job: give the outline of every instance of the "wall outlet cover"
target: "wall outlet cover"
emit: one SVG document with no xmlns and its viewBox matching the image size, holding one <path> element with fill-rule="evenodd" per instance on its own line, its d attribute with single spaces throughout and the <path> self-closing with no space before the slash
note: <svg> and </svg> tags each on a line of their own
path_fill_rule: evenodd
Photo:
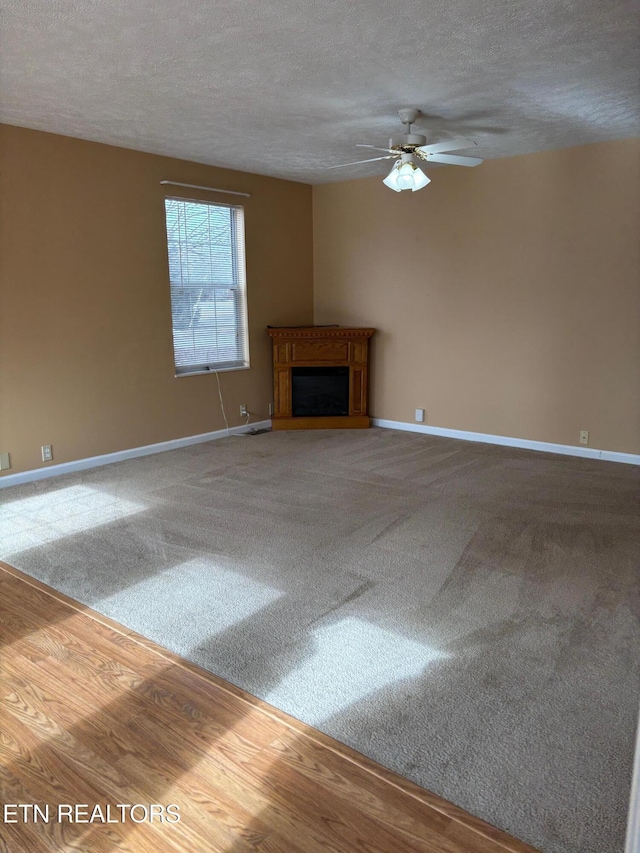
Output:
<svg viewBox="0 0 640 853">
<path fill-rule="evenodd" d="M 0 453 L 0 470 L 5 470 L 10 469 L 11 465 L 10 464 L 10 453 Z"/>
<path fill-rule="evenodd" d="M 415 421 L 419 423 L 423 423 L 425 420 L 425 410 L 422 408 L 416 408 L 415 411 Z"/>
</svg>

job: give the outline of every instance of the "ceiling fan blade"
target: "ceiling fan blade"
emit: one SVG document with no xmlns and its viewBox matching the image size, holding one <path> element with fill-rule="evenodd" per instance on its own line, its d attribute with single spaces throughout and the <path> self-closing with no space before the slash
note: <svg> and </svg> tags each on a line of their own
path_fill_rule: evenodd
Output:
<svg viewBox="0 0 640 853">
<path fill-rule="evenodd" d="M 389 153 L 395 153 L 389 148 L 383 148 L 376 146 L 368 144 L 356 144 L 356 147 L 365 147 L 374 150 L 379 151 L 383 151 Z"/>
<path fill-rule="evenodd" d="M 474 143 L 469 140 L 463 139 L 459 139 L 455 140 L 445 141 L 438 143 L 430 144 L 419 147 L 417 151 L 426 154 L 433 154 L 441 152 L 458 150 L 473 147 Z"/>
<path fill-rule="evenodd" d="M 479 165 L 484 161 L 480 158 L 476 158 L 464 156 L 444 154 L 435 154 L 433 155 L 428 155 L 427 159 L 429 162 L 471 167 Z"/>
<path fill-rule="evenodd" d="M 398 155 L 388 155 L 386 156 L 378 157 L 365 160 L 356 161 L 348 163 L 340 164 L 335 166 L 325 167 L 328 169 L 333 169 L 356 165 L 364 163 L 373 162 L 382 160 L 391 159 Z"/>
</svg>

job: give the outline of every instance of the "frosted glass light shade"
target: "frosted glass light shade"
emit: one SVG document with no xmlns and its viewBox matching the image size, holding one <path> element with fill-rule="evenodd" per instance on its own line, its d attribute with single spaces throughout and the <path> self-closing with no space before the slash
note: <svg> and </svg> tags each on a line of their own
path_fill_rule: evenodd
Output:
<svg viewBox="0 0 640 853">
<path fill-rule="evenodd" d="M 425 187 L 431 181 L 427 176 L 419 167 L 415 167 L 413 178 L 414 184 L 411 190 L 415 191 Z"/>
<path fill-rule="evenodd" d="M 402 190 L 413 190 L 414 182 L 413 172 L 415 168 L 412 163 L 408 162 L 402 164 L 398 169 L 397 186 Z"/>
<path fill-rule="evenodd" d="M 413 162 L 404 162 L 398 161 L 393 167 L 383 182 L 389 188 L 397 192 L 404 190 L 416 191 L 426 186 L 431 181 L 420 168 L 416 167 Z"/>
<path fill-rule="evenodd" d="M 396 192 L 400 192 L 401 190 L 397 183 L 398 170 L 396 165 L 394 165 L 389 173 L 386 178 L 383 179 L 383 183 L 388 187 Z"/>
</svg>

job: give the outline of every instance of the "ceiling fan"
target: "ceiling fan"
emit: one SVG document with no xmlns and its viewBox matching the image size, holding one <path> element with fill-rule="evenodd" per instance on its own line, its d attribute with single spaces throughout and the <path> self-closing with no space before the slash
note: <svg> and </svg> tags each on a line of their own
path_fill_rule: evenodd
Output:
<svg viewBox="0 0 640 853">
<path fill-rule="evenodd" d="M 428 144 L 425 135 L 411 133 L 411 126 L 416 120 L 421 111 L 414 108 L 405 108 L 398 111 L 401 120 L 406 129 L 402 139 L 390 139 L 388 149 L 366 144 L 359 144 L 355 146 L 386 152 L 383 156 L 327 167 L 331 169 L 388 159 L 395 159 L 396 161 L 383 183 L 394 191 L 410 190 L 415 191 L 427 185 L 431 181 L 416 164 L 414 158 L 429 162 L 472 167 L 478 165 L 484 161 L 478 158 L 445 153 L 470 147 L 468 140 L 460 139 Z"/>
</svg>

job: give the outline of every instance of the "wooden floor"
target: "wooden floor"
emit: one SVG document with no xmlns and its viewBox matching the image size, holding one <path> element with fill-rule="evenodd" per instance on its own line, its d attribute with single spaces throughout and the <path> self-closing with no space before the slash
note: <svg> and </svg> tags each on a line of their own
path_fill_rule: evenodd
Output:
<svg viewBox="0 0 640 853">
<path fill-rule="evenodd" d="M 335 741 L 0 562 L 0 804 L 39 804 L 38 821 L 29 807 L 0 814 L 0 850 L 14 853 L 48 851 L 97 851 L 250 853 L 489 853 L 535 853 L 531 847 L 513 839 Z M 59 806 L 85 805 L 78 822 L 57 811 Z M 178 806 L 180 821 L 170 822 L 169 804 Z"/>
</svg>

